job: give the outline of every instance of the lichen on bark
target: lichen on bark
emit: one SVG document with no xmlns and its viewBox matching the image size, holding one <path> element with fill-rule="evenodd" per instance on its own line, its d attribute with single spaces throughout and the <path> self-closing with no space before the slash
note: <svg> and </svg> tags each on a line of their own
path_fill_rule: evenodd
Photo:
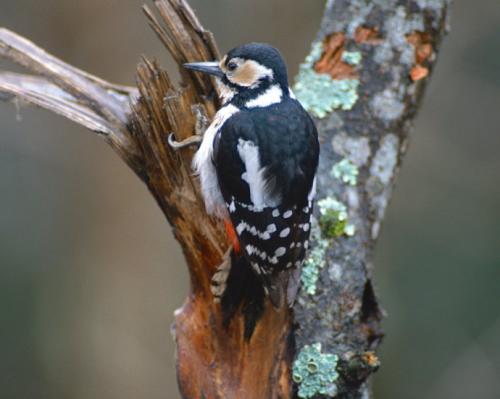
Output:
<svg viewBox="0 0 500 399">
<path fill-rule="evenodd" d="M 318 175 L 318 193 L 315 213 L 321 227 L 321 204 L 334 198 L 346 207 L 347 220 L 357 229 L 354 235 L 334 234 L 322 248 L 321 266 L 315 269 L 314 289 L 307 285 L 300 293 L 294 308 L 297 352 L 314 343 L 321 343 L 324 351 L 338 356 L 340 364 L 351 365 L 339 369 L 337 398 L 370 398 L 371 394 L 365 378 L 378 367 L 369 366 L 358 359 L 374 359 L 368 355 L 377 348 L 382 336 L 380 324 L 381 314 L 373 286 L 373 251 L 407 142 L 411 125 L 428 79 L 428 75 L 415 79 L 415 72 L 411 73 L 417 62 L 432 72 L 441 39 L 446 31 L 446 19 L 449 2 L 445 0 L 424 1 L 382 0 L 367 1 L 361 0 L 329 0 L 312 54 L 306 60 L 309 78 L 316 77 L 312 74 L 314 63 L 330 50 L 326 47 L 335 38 L 342 47 L 342 56 L 332 55 L 328 65 L 337 71 L 339 61 L 355 67 L 356 99 L 347 106 L 332 106 L 322 97 L 316 100 L 320 105 L 306 98 L 306 105 L 316 117 L 322 145 Z M 304 71 L 300 70 L 296 85 L 304 80 Z M 322 239 L 327 238 L 322 228 Z"/>
</svg>

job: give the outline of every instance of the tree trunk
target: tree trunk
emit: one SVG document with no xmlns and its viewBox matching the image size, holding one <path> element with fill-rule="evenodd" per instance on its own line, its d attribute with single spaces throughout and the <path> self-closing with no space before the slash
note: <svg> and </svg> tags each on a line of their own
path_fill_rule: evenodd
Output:
<svg viewBox="0 0 500 399">
<path fill-rule="evenodd" d="M 238 313 L 226 329 L 223 325 L 219 304 L 214 302 L 210 289 L 211 278 L 218 266 L 226 260 L 227 245 L 221 224 L 207 216 L 202 202 L 198 183 L 191 170 L 192 149 L 173 150 L 167 143 L 171 132 L 178 141 L 202 132 L 218 107 L 217 92 L 210 78 L 190 73 L 181 68 L 182 86 L 176 89 L 165 71 L 155 62 L 144 59 L 137 68 L 137 89 L 113 85 L 66 64 L 6 29 L 0 29 L 0 55 L 14 61 L 32 71 L 37 76 L 0 72 L 0 100 L 18 100 L 48 109 L 83 125 L 102 136 L 148 187 L 166 216 L 185 254 L 191 281 L 191 290 L 183 307 L 176 312 L 173 330 L 177 345 L 177 368 L 180 391 L 185 399 L 322 397 L 369 398 L 367 377 L 379 367 L 374 351 L 381 339 L 380 313 L 372 283 L 372 254 L 401 160 L 407 145 L 409 129 L 437 55 L 438 46 L 446 29 L 447 0 L 384 1 L 330 0 L 327 4 L 319 33 L 309 56 L 301 67 L 294 87 L 297 97 L 317 119 L 321 144 L 317 205 L 312 247 L 302 274 L 302 288 L 294 308 L 277 311 L 268 303 L 249 343 L 243 339 L 243 317 Z M 185 0 L 159 0 L 154 2 L 159 18 L 148 8 L 144 8 L 148 21 L 177 63 L 218 59 L 219 54 L 211 33 L 204 30 Z"/>
</svg>

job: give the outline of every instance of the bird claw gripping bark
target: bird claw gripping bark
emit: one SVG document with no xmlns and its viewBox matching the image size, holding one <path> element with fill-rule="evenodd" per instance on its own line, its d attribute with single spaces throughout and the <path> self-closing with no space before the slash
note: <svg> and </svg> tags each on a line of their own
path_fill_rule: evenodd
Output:
<svg viewBox="0 0 500 399">
<path fill-rule="evenodd" d="M 189 147 L 193 145 L 197 145 L 203 141 L 203 137 L 206 130 L 210 122 L 204 107 L 200 104 L 195 104 L 191 106 L 193 114 L 197 117 L 196 118 L 195 134 L 182 141 L 176 141 L 174 132 L 171 132 L 168 137 L 168 143 L 170 147 L 176 150 L 183 148 Z"/>
<path fill-rule="evenodd" d="M 222 262 L 218 267 L 211 280 L 211 291 L 214 297 L 214 302 L 219 303 L 222 296 L 225 290 L 227 280 L 229 272 L 231 265 L 231 253 L 232 249 L 230 248 L 225 254 Z"/>
</svg>

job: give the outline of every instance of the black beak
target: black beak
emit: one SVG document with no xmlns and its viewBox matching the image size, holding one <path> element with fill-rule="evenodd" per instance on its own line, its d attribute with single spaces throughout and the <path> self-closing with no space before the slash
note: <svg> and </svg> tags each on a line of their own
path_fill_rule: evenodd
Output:
<svg viewBox="0 0 500 399">
<path fill-rule="evenodd" d="M 195 62 L 193 63 L 187 63 L 183 64 L 184 67 L 191 70 L 205 73 L 216 76 L 217 77 L 222 78 L 224 75 L 223 71 L 220 68 L 218 62 Z"/>
</svg>

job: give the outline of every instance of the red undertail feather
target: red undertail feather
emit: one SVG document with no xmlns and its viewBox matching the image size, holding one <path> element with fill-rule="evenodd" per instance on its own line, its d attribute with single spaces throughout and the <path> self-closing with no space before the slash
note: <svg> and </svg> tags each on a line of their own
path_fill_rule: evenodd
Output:
<svg viewBox="0 0 500 399">
<path fill-rule="evenodd" d="M 227 236 L 228 244 L 233 247 L 234 252 L 237 254 L 240 252 L 240 243 L 233 225 L 230 219 L 225 219 L 224 222 Z"/>
</svg>

